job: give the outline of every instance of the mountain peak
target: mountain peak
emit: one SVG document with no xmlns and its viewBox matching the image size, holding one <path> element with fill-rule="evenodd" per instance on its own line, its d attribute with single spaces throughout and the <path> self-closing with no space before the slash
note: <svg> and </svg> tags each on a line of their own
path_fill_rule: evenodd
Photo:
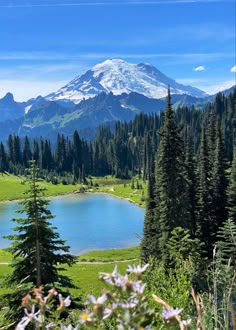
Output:
<svg viewBox="0 0 236 330">
<path fill-rule="evenodd" d="M 8 102 L 14 102 L 14 97 L 12 93 L 9 92 L 7 93 L 6 94 L 2 99 L 3 101 Z"/>
<path fill-rule="evenodd" d="M 70 100 L 78 104 L 81 100 L 90 98 L 95 96 L 102 92 L 110 93 L 111 92 L 115 95 L 120 95 L 123 93 L 129 93 L 134 92 L 145 95 L 150 98 L 158 99 L 167 95 L 167 90 L 169 85 L 172 94 L 185 94 L 197 97 L 203 97 L 207 95 L 198 89 L 180 84 L 160 71 L 151 64 L 147 63 L 132 64 L 120 59 L 112 58 L 114 59 L 108 59 L 103 62 L 96 65 L 92 68 L 74 79 L 55 93 L 50 94 L 46 98 L 49 100 Z"/>
</svg>

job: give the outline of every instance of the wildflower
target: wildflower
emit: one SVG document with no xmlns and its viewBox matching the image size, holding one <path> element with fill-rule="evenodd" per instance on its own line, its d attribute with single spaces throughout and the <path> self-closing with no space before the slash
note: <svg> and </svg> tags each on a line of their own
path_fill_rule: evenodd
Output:
<svg viewBox="0 0 236 330">
<path fill-rule="evenodd" d="M 71 302 L 70 296 L 69 296 L 65 299 L 63 299 L 61 294 L 59 294 L 58 297 L 59 297 L 60 305 L 64 305 L 62 306 L 66 307 L 70 306 Z"/>
<path fill-rule="evenodd" d="M 190 319 L 186 319 L 188 320 L 184 320 L 180 321 L 180 325 L 184 326 L 185 327 L 191 326 L 190 325 L 192 320 Z"/>
<path fill-rule="evenodd" d="M 107 299 L 107 298 L 106 294 L 104 294 L 96 299 L 95 296 L 91 295 L 88 295 L 89 300 L 94 304 L 98 305 L 102 305 Z"/>
<path fill-rule="evenodd" d="M 147 264 L 142 267 L 140 265 L 136 266 L 135 265 L 133 266 L 129 265 L 127 269 L 127 273 L 132 273 L 136 274 L 136 276 L 140 277 L 141 274 L 146 270 L 149 265 L 150 264 Z"/>
<path fill-rule="evenodd" d="M 55 288 L 53 288 L 49 290 L 48 293 L 47 300 L 49 300 L 58 294 Z"/>
<path fill-rule="evenodd" d="M 138 302 L 138 300 L 136 299 L 131 299 L 130 302 L 122 303 L 119 304 L 120 307 L 124 309 L 131 309 L 137 306 Z"/>
<path fill-rule="evenodd" d="M 28 294 L 22 298 L 21 306 L 22 305 L 24 307 L 29 308 L 31 307 L 31 303 L 32 299 L 30 294 Z"/>
<path fill-rule="evenodd" d="M 31 321 L 33 320 L 39 322 L 40 324 L 40 320 L 37 316 L 39 315 L 40 311 L 39 309 L 35 314 L 35 305 L 33 305 L 30 314 L 26 308 L 25 307 L 24 311 L 26 315 L 25 317 L 26 317 Z"/>
<path fill-rule="evenodd" d="M 118 304 L 116 303 L 111 304 L 113 305 L 109 305 L 109 307 L 105 308 L 103 315 L 103 319 L 105 319 L 109 317 L 114 311 L 118 306 Z"/>
<path fill-rule="evenodd" d="M 101 277 L 101 279 L 105 281 L 106 283 L 111 284 L 113 283 L 113 279 L 117 276 L 119 275 L 117 271 L 117 265 L 116 265 L 112 273 L 105 273 L 101 272 L 99 273 Z"/>
<path fill-rule="evenodd" d="M 57 325 L 53 322 L 50 322 L 50 323 L 46 325 L 46 329 L 50 329 L 55 327 Z"/>
<path fill-rule="evenodd" d="M 126 286 L 127 281 L 129 280 L 127 275 L 123 276 L 119 276 L 114 279 L 114 285 L 119 288 L 125 288 Z"/>
<path fill-rule="evenodd" d="M 61 324 L 61 330 L 77 330 L 79 327 L 79 325 L 76 325 L 76 327 L 74 329 L 71 324 L 69 325 L 65 325 Z"/>
<path fill-rule="evenodd" d="M 70 306 L 71 302 L 70 296 L 69 296 L 65 299 L 64 300 L 61 294 L 58 295 L 60 304 L 57 309 L 57 310 L 60 314 L 64 309 L 66 307 Z"/>
<path fill-rule="evenodd" d="M 137 282 L 133 282 L 132 285 L 133 290 L 135 293 L 142 294 L 144 291 L 144 287 L 145 289 L 146 284 L 143 284 L 142 281 L 135 281 Z"/>
<path fill-rule="evenodd" d="M 92 317 L 93 313 L 91 313 L 88 311 L 83 311 L 80 316 L 80 321 L 78 321 L 82 324 L 88 323 L 92 322 Z"/>
<path fill-rule="evenodd" d="M 177 308 L 175 309 L 171 307 L 172 308 L 165 309 L 163 310 L 162 315 L 163 319 L 167 320 L 175 318 L 181 313 L 183 309 Z"/>
<path fill-rule="evenodd" d="M 17 325 L 15 329 L 16 330 L 24 330 L 28 324 L 29 324 L 31 320 L 27 317 L 23 317 L 19 323 Z"/>
<path fill-rule="evenodd" d="M 25 329 L 28 324 L 32 321 L 36 321 L 37 323 L 41 323 L 40 320 L 40 318 L 38 316 L 40 312 L 40 310 L 38 310 L 35 314 L 35 305 L 33 305 L 31 311 L 32 312 L 28 312 L 28 310 L 26 308 L 24 309 L 25 315 L 17 325 L 16 328 L 16 330 L 21 330 Z"/>
</svg>

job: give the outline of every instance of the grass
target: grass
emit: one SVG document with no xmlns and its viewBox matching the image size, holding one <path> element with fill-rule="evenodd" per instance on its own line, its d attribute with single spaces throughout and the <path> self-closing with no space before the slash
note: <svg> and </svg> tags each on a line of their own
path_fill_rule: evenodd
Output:
<svg viewBox="0 0 236 330">
<path fill-rule="evenodd" d="M 140 180 L 136 179 L 134 185 L 136 188 L 132 189 L 130 180 L 125 180 L 114 178 L 111 176 L 107 176 L 103 177 L 92 177 L 93 187 L 88 191 L 93 192 L 100 192 L 107 193 L 113 195 L 117 197 L 126 199 L 142 207 L 145 207 L 146 184 Z M 27 189 L 27 183 L 24 182 L 24 177 L 16 176 L 8 174 L 0 174 L 0 201 L 10 201 L 24 198 L 24 193 Z M 53 196 L 67 194 L 77 191 L 81 188 L 81 184 L 73 185 L 66 185 L 60 184 L 56 185 L 43 181 L 39 183 L 40 187 L 46 188 L 45 196 Z M 142 187 L 141 189 L 137 189 L 137 182 L 141 183 Z"/>
<path fill-rule="evenodd" d="M 113 182 L 111 178 L 105 178 L 100 179 L 98 178 L 93 178 L 93 185 L 99 184 L 98 185 L 98 187 L 92 189 L 93 192 L 100 192 L 107 193 L 113 195 L 117 197 L 126 199 L 134 203 L 139 206 L 144 207 L 145 207 L 145 198 L 147 190 L 147 187 L 145 183 L 141 180 L 135 179 L 134 185 L 135 189 L 132 189 L 130 180 L 119 180 L 124 182 L 121 184 L 118 180 L 113 178 Z M 137 189 L 137 183 L 141 184 L 142 188 L 141 189 Z"/>
<path fill-rule="evenodd" d="M 12 257 L 11 253 L 7 252 L 6 250 L 0 249 L 0 263 L 10 263 L 12 259 Z"/>
<path fill-rule="evenodd" d="M 83 299 L 86 299 L 89 293 L 96 294 L 96 295 L 100 294 L 105 285 L 102 281 L 98 279 L 99 272 L 112 272 L 115 265 L 115 261 L 138 259 L 139 255 L 139 247 L 129 247 L 131 248 L 92 251 L 88 253 L 81 255 L 78 259 L 78 261 L 91 261 L 89 260 L 107 262 L 103 264 L 90 263 L 92 264 L 76 264 L 71 267 L 67 267 L 67 269 L 63 273 L 71 278 L 73 283 L 76 285 L 77 289 L 70 289 L 70 291 L 74 296 L 78 296 L 82 295 Z M 5 262 L 11 262 L 11 254 L 4 250 L 0 250 L 0 296 L 10 291 L 3 283 L 5 276 L 10 273 L 11 269 L 10 265 L 1 264 Z M 130 262 L 128 261 L 126 262 L 118 263 L 118 268 L 119 272 L 124 273 L 127 267 Z M 138 264 L 138 260 L 131 262 Z"/>
<path fill-rule="evenodd" d="M 99 272 L 106 272 L 110 273 L 113 271 L 115 264 L 107 263 L 105 264 L 78 264 L 74 265 L 66 271 L 64 273 L 72 279 L 72 282 L 78 287 L 75 289 L 68 289 L 75 297 L 82 295 L 82 300 L 85 301 L 88 294 L 100 295 L 106 284 L 99 279 Z M 118 270 L 120 273 L 124 273 L 129 263 L 130 262 L 125 262 L 118 265 Z"/>
<path fill-rule="evenodd" d="M 117 249 L 101 250 L 97 250 L 86 253 L 80 256 L 79 256 L 78 260 L 81 261 L 89 261 L 91 262 L 96 261 L 107 262 L 118 261 L 127 260 L 138 259 L 139 255 L 139 248 L 137 245 L 136 247 L 122 248 Z"/>
<path fill-rule="evenodd" d="M 27 189 L 27 185 L 24 181 L 24 177 L 17 176 L 5 174 L 0 174 L 0 201 L 3 201 L 21 199 L 25 197 L 24 193 Z M 48 189 L 45 192 L 45 196 L 50 196 L 66 194 L 71 193 L 74 191 L 78 190 L 81 186 L 82 185 L 64 185 L 62 184 L 54 185 L 50 183 L 43 181 L 44 182 L 39 182 L 40 187 Z"/>
</svg>

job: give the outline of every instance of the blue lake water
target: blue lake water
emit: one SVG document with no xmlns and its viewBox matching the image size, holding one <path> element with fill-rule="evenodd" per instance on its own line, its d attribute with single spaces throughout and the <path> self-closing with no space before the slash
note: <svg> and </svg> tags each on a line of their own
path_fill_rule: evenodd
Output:
<svg viewBox="0 0 236 330">
<path fill-rule="evenodd" d="M 85 194 L 83 195 L 53 197 L 51 200 L 49 208 L 56 217 L 51 221 L 59 233 L 62 239 L 66 240 L 71 249 L 71 253 L 78 254 L 89 250 L 100 249 L 104 249 L 133 246 L 139 244 L 139 240 L 135 234 L 142 235 L 142 231 L 144 215 L 145 210 L 127 201 L 104 194 Z M 11 243 L 1 236 L 15 233 L 11 229 L 17 224 L 9 220 L 22 216 L 16 212 L 20 207 L 17 202 L 8 202 L 6 203 L 0 203 L 0 248 L 8 247 Z"/>
</svg>

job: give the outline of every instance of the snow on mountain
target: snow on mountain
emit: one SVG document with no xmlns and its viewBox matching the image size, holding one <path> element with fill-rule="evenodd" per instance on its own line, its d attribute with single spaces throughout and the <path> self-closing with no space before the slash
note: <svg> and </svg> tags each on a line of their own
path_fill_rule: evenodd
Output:
<svg viewBox="0 0 236 330">
<path fill-rule="evenodd" d="M 96 65 L 85 73 L 80 75 L 56 92 L 49 94 L 46 98 L 49 100 L 69 100 L 78 103 L 82 100 L 95 96 L 102 92 L 111 92 L 116 95 L 133 92 L 139 93 L 151 98 L 158 99 L 166 96 L 168 86 L 170 86 L 171 92 L 173 94 L 185 94 L 197 97 L 204 97 L 208 95 L 197 88 L 180 84 L 165 75 L 152 65 L 144 63 L 136 64 L 131 64 L 119 59 L 110 59 Z"/>
</svg>

